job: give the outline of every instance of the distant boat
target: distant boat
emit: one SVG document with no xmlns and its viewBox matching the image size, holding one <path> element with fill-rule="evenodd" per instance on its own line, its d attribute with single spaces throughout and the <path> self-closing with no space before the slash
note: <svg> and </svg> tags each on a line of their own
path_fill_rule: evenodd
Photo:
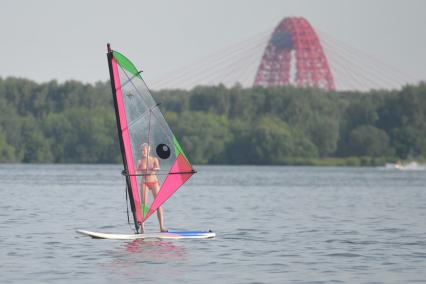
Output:
<svg viewBox="0 0 426 284">
<path fill-rule="evenodd" d="M 395 162 L 397 163 L 386 163 L 385 166 L 386 169 L 406 170 L 415 170 L 422 169 L 417 162 L 413 161 L 407 163 L 403 163 L 400 161 Z"/>
</svg>

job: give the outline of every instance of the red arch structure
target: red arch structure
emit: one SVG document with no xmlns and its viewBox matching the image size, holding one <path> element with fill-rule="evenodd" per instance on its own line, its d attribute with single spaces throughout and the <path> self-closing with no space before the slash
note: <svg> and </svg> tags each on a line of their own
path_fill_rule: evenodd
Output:
<svg viewBox="0 0 426 284">
<path fill-rule="evenodd" d="M 280 86 L 293 85 L 301 87 L 315 87 L 327 90 L 335 90 L 335 83 L 322 47 L 318 38 L 314 30 L 307 20 L 301 17 L 292 17 L 290 18 L 284 18 L 275 29 L 271 37 L 265 50 L 254 81 L 254 86 L 271 86 L 276 85 Z"/>
</svg>

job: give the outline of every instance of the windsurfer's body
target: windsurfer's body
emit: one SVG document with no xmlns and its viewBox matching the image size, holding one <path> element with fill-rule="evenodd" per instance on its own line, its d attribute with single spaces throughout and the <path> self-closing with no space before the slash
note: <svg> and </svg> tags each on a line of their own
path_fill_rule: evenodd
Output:
<svg viewBox="0 0 426 284">
<path fill-rule="evenodd" d="M 151 191 L 154 199 L 155 199 L 160 189 L 160 185 L 156 174 L 160 169 L 160 167 L 158 159 L 149 155 L 150 148 L 147 143 L 143 143 L 141 149 L 141 158 L 142 159 L 138 160 L 137 169 L 139 173 L 143 174 L 141 181 L 142 197 L 142 202 L 145 207 L 148 200 L 148 191 Z M 160 206 L 157 210 L 157 215 L 159 222 L 161 232 L 167 231 L 164 226 L 163 211 Z M 141 227 L 141 233 L 144 233 L 144 225 L 142 222 Z"/>
</svg>

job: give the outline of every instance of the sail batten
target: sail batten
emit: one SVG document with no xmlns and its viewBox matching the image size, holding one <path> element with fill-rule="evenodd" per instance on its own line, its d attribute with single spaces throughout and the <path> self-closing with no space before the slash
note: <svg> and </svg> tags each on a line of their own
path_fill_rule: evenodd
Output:
<svg viewBox="0 0 426 284">
<path fill-rule="evenodd" d="M 156 175 L 166 175 L 183 174 L 193 174 L 198 172 L 194 170 L 190 170 L 192 171 L 186 171 L 174 172 L 160 173 L 156 173 Z M 131 174 L 123 173 L 124 176 L 148 176 L 152 174 L 142 174 L 144 173 L 136 174 Z"/>
<path fill-rule="evenodd" d="M 144 81 L 141 74 L 132 62 L 122 54 L 109 49 L 108 56 L 116 116 L 121 145 L 124 169 L 123 173 L 126 177 L 132 210 L 137 231 L 140 224 L 148 218 L 177 190 L 196 172 L 193 168 L 163 116 Z M 155 197 L 148 201 L 146 195 L 152 195 L 148 191 L 156 191 Z"/>
</svg>

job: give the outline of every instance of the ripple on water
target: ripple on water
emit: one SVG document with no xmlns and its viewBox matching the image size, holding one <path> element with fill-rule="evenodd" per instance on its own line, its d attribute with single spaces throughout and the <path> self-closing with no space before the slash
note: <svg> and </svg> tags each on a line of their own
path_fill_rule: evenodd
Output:
<svg viewBox="0 0 426 284">
<path fill-rule="evenodd" d="M 363 255 L 353 253 L 349 253 L 345 252 L 347 253 L 335 253 L 325 254 L 325 256 L 334 257 L 350 257 L 348 258 L 355 257 L 363 257 Z"/>
<path fill-rule="evenodd" d="M 378 171 L 374 168 L 250 167 L 199 166 L 197 175 L 164 206 L 166 224 L 185 230 L 212 229 L 217 232 L 217 239 L 201 241 L 117 241 L 95 240 L 76 234 L 76 229 L 126 233 L 134 230 L 127 223 L 124 185 L 120 165 L 0 165 L 0 256 L 3 261 L 0 265 L 1 283 L 124 283 L 128 282 L 179 283 L 304 283 L 424 283 L 426 276 L 426 228 L 424 224 L 426 190 L 426 176 L 424 172 Z M 145 224 L 147 231 L 158 231 L 158 223 L 155 216 Z M 16 190 L 9 190 L 12 183 Z"/>
</svg>

